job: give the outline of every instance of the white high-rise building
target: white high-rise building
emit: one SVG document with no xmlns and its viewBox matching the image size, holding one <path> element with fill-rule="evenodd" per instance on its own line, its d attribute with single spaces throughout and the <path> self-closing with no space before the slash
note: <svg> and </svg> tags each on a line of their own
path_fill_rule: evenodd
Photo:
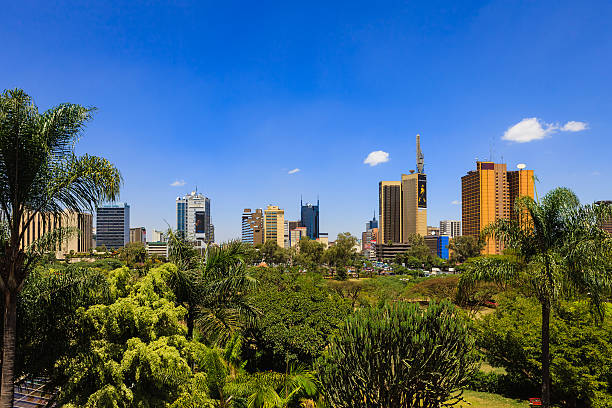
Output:
<svg viewBox="0 0 612 408">
<path fill-rule="evenodd" d="M 206 244 L 214 242 L 214 227 L 211 222 L 210 205 L 210 199 L 194 191 L 187 195 L 176 199 L 177 217 L 177 231 L 183 233 L 187 239 L 201 242 Z"/>
<path fill-rule="evenodd" d="M 461 221 L 455 220 L 441 220 L 440 223 L 440 236 L 449 236 L 450 238 L 454 238 L 462 235 L 461 226 Z"/>
</svg>

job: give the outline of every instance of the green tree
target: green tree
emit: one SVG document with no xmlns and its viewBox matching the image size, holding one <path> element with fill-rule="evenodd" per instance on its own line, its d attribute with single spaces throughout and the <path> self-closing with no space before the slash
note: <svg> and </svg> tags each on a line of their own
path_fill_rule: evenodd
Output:
<svg viewBox="0 0 612 408">
<path fill-rule="evenodd" d="M 601 324 L 591 314 L 585 301 L 561 302 L 556 314 L 551 317 L 551 371 L 552 395 L 555 402 L 569 408 L 582 407 L 604 407 L 612 404 L 612 323 L 609 318 Z M 504 388 L 489 390 L 493 392 L 505 392 L 521 398 L 532 397 L 539 387 L 541 367 L 541 333 L 539 329 L 541 322 L 540 304 L 535 300 L 515 293 L 509 293 L 501 298 L 495 313 L 487 316 L 478 322 L 478 345 L 491 365 L 504 368 L 506 372 L 502 377 L 500 383 Z"/>
<path fill-rule="evenodd" d="M 322 352 L 328 342 L 329 338 L 349 312 L 349 308 L 341 298 L 328 290 L 320 275 L 307 275 L 289 273 L 273 268 L 262 268 L 256 276 L 259 282 L 259 288 L 252 296 L 253 303 L 261 313 L 259 317 L 245 333 L 247 344 L 244 349 L 251 368 L 272 369 L 284 372 L 289 364 L 311 364 Z"/>
<path fill-rule="evenodd" d="M 257 311 L 248 300 L 247 295 L 257 282 L 250 276 L 244 264 L 244 260 L 248 253 L 250 247 L 238 241 L 233 241 L 219 246 L 209 246 L 206 250 L 204 259 L 185 239 L 169 230 L 169 258 L 178 266 L 169 273 L 168 282 L 176 297 L 176 302 L 187 310 L 186 321 L 188 338 L 192 339 L 196 324 L 201 330 L 203 335 L 210 340 L 225 340 L 240 327 L 245 320 L 253 319 Z"/>
<path fill-rule="evenodd" d="M 137 263 L 144 263 L 148 257 L 148 254 L 144 243 L 140 242 L 130 242 L 123 247 L 119 251 L 119 259 L 125 262 L 128 266 L 132 266 Z"/>
<path fill-rule="evenodd" d="M 299 252 L 297 258 L 299 264 L 314 271 L 323 262 L 323 258 L 325 249 L 323 244 L 307 237 L 302 237 L 298 244 Z"/>
<path fill-rule="evenodd" d="M 600 226 L 612 215 L 609 206 L 581 205 L 575 195 L 568 189 L 559 188 L 549 192 L 539 203 L 528 197 L 519 198 L 514 209 L 516 216 L 512 220 L 501 219 L 486 227 L 483 235 L 501 241 L 513 256 L 503 257 L 485 257 L 474 260 L 461 276 L 460 287 L 468 288 L 481 281 L 502 282 L 520 286 L 530 291 L 541 305 L 541 354 L 542 376 L 542 400 L 544 408 L 550 407 L 550 321 L 551 311 L 561 299 L 568 298 L 580 293 L 587 295 L 597 318 L 604 319 L 604 299 L 610 292 L 611 275 L 612 238 Z"/>
<path fill-rule="evenodd" d="M 341 269 L 354 264 L 357 258 L 356 246 L 358 242 L 357 238 L 347 232 L 338 234 L 337 238 L 333 246 L 330 246 L 325 252 L 325 259 L 330 266 Z"/>
<path fill-rule="evenodd" d="M 481 252 L 484 247 L 484 241 L 479 238 L 467 235 L 459 236 L 452 239 L 449 244 L 449 249 L 452 253 L 451 259 L 455 262 L 463 263 L 469 259 L 480 256 Z"/>
<path fill-rule="evenodd" d="M 257 248 L 258 248 L 263 261 L 270 265 L 277 265 L 286 263 L 288 259 L 288 255 L 284 249 L 284 248 L 279 247 L 275 240 L 268 240 L 262 245 L 258 245 Z"/>
<path fill-rule="evenodd" d="M 439 303 L 432 302 L 424 311 L 416 304 L 398 303 L 380 309 L 374 308 L 363 309 L 350 317 L 332 340 L 326 352 L 319 362 L 318 368 L 324 391 L 332 406 L 339 408 L 411 407 L 434 408 L 455 405 L 462 400 L 461 390 L 476 369 L 476 356 L 474 352 L 474 341 L 469 332 L 469 321 L 461 316 L 449 301 Z"/>
<path fill-rule="evenodd" d="M 85 125 L 92 117 L 94 109 L 72 104 L 62 104 L 41 114 L 28 95 L 22 89 L 4 91 L 0 97 L 0 210 L 7 225 L 0 237 L 0 289 L 4 296 L 4 326 L 0 407 L 12 406 L 16 343 L 17 299 L 25 280 L 35 264 L 38 256 L 62 237 L 56 230 L 25 248 L 21 244 L 23 236 L 36 214 L 62 211 L 66 209 L 75 211 L 92 210 L 100 201 L 112 201 L 118 198 L 121 178 L 117 169 L 105 159 L 89 155 L 77 156 L 74 151 L 75 145 Z"/>
</svg>

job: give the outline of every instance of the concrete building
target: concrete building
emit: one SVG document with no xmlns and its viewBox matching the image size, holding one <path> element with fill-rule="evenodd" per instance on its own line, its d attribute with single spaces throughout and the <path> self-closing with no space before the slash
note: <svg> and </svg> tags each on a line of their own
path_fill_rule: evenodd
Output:
<svg viewBox="0 0 612 408">
<path fill-rule="evenodd" d="M 302 238 L 307 236 L 307 228 L 305 227 L 295 227 L 294 229 L 290 230 L 290 246 L 293 247 L 297 246 Z"/>
<path fill-rule="evenodd" d="M 383 262 L 393 262 L 396 256 L 405 252 L 411 248 L 411 244 L 405 243 L 395 243 L 389 244 L 377 243 L 375 246 L 376 260 Z"/>
<path fill-rule="evenodd" d="M 284 210 L 279 208 L 278 206 L 269 205 L 264 211 L 264 241 L 275 241 L 280 248 L 284 247 Z"/>
<path fill-rule="evenodd" d="M 440 231 L 440 235 L 449 236 L 451 239 L 461 235 L 461 221 L 455 220 L 441 220 L 439 229 Z"/>
<path fill-rule="evenodd" d="M 168 256 L 168 243 L 166 242 L 150 242 L 146 244 L 146 249 L 149 256 L 155 256 L 167 258 Z"/>
<path fill-rule="evenodd" d="M 195 191 L 182 197 L 177 197 L 176 201 L 177 219 L 177 231 L 184 234 L 185 238 L 200 244 L 199 247 L 214 242 L 214 227 L 211 222 L 211 210 L 210 199 Z"/>
<path fill-rule="evenodd" d="M 96 217 L 96 246 L 105 246 L 109 249 L 116 249 L 121 248 L 129 242 L 130 234 L 130 206 L 125 202 L 120 204 L 110 204 L 101 206 L 97 208 Z"/>
<path fill-rule="evenodd" d="M 299 227 L 301 227 L 301 221 L 285 221 L 285 233 L 288 234 L 289 243 L 289 247 L 294 247 L 300 241 L 294 241 L 293 237 L 291 233 L 294 230 Z M 286 235 L 285 239 L 286 241 L 287 237 Z"/>
<path fill-rule="evenodd" d="M 476 161 L 476 171 L 471 171 L 461 178 L 462 186 L 462 234 L 477 237 L 486 226 L 499 219 L 509 219 L 515 216 L 513 209 L 516 199 L 521 196 L 534 197 L 534 187 L 533 170 L 524 170 L 524 165 L 519 165 L 519 171 L 507 171 L 506 164 Z M 503 249 L 502 244 L 498 241 L 489 238 L 483 251 L 486 254 L 499 254 Z"/>
<path fill-rule="evenodd" d="M 315 240 L 319 237 L 320 230 L 319 229 L 319 201 L 317 198 L 317 204 L 315 205 L 308 203 L 304 205 L 301 200 L 301 226 L 306 227 L 307 231 L 307 235 L 310 239 Z"/>
<path fill-rule="evenodd" d="M 130 228 L 130 242 L 137 242 L 146 243 L 146 229 L 143 227 L 137 227 L 135 228 Z"/>
<path fill-rule="evenodd" d="M 166 242 L 166 234 L 164 231 L 154 230 L 153 230 L 151 242 Z"/>
<path fill-rule="evenodd" d="M 316 241 L 322 243 L 324 247 L 324 249 L 326 249 L 328 248 L 330 244 L 329 243 L 328 233 L 319 232 L 319 238 L 316 239 Z"/>
<path fill-rule="evenodd" d="M 427 232 L 426 236 L 439 236 L 441 235 L 440 228 L 438 227 L 431 226 L 427 226 Z"/>
<path fill-rule="evenodd" d="M 76 253 L 89 253 L 92 247 L 93 215 L 85 213 L 78 213 L 71 211 L 66 211 L 59 213 L 41 213 L 35 214 L 31 222 L 25 231 L 21 242 L 22 248 L 26 248 L 46 234 L 62 228 L 75 228 L 78 232 L 74 234 L 68 234 L 55 248 L 55 254 L 57 258 L 63 258 L 64 255 L 72 251 Z"/>
<path fill-rule="evenodd" d="M 376 258 L 375 248 L 376 246 L 379 228 L 372 228 L 362 233 L 362 254 L 368 259 L 372 260 Z"/>
<path fill-rule="evenodd" d="M 263 209 L 256 209 L 253 212 L 249 207 L 243 210 L 242 219 L 242 242 L 249 243 L 253 245 L 263 244 L 264 240 L 264 228 Z"/>
<path fill-rule="evenodd" d="M 418 234 L 422 236 L 427 236 L 427 210 L 426 187 L 426 174 L 414 173 L 412 174 L 402 174 L 402 180 L 401 184 L 402 192 L 402 242 L 404 242 L 410 234 Z"/>
</svg>

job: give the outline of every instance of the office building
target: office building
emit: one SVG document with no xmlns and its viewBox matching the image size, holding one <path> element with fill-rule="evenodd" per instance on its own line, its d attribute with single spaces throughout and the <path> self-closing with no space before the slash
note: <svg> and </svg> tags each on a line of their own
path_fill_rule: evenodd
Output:
<svg viewBox="0 0 612 408">
<path fill-rule="evenodd" d="M 146 231 L 144 227 L 138 227 L 134 228 L 130 228 L 130 242 L 138 242 L 145 243 L 146 241 Z"/>
<path fill-rule="evenodd" d="M 151 241 L 152 242 L 166 242 L 166 233 L 162 231 L 157 230 L 153 230 Z"/>
<path fill-rule="evenodd" d="M 264 228 L 263 209 L 256 209 L 253 212 L 249 207 L 243 210 L 242 219 L 242 242 L 249 243 L 253 245 L 263 244 L 264 240 Z"/>
<path fill-rule="evenodd" d="M 461 221 L 455 220 L 442 220 L 439 227 L 440 235 L 449 236 L 451 239 L 461 235 Z"/>
<path fill-rule="evenodd" d="M 125 202 L 120 204 L 110 204 L 101 206 L 97 208 L 96 221 L 96 246 L 105 246 L 109 249 L 114 249 L 121 248 L 129 242 L 130 234 L 130 206 Z"/>
<path fill-rule="evenodd" d="M 425 241 L 426 245 L 430 248 L 432 255 L 436 256 L 442 259 L 447 260 L 449 259 L 449 251 L 448 247 L 450 240 L 450 236 L 441 235 L 439 236 L 429 236 L 425 237 Z"/>
<path fill-rule="evenodd" d="M 362 254 L 368 259 L 372 260 L 376 258 L 375 248 L 376 246 L 378 233 L 379 229 L 377 228 L 372 228 L 362 233 Z"/>
<path fill-rule="evenodd" d="M 329 242 L 328 233 L 321 232 L 320 231 L 319 236 L 316 240 L 318 242 L 322 244 L 323 244 L 325 250 L 326 249 L 329 247 Z"/>
<path fill-rule="evenodd" d="M 427 226 L 427 236 L 439 236 L 441 235 L 439 227 L 429 226 Z"/>
<path fill-rule="evenodd" d="M 211 212 L 210 199 L 195 191 L 187 195 L 176 198 L 177 222 L 177 231 L 183 235 L 186 239 L 203 244 L 208 244 L 214 242 L 214 227 L 211 222 Z"/>
<path fill-rule="evenodd" d="M 294 227 L 296 228 L 290 230 L 290 246 L 293 247 L 297 246 L 302 238 L 307 237 L 307 231 L 306 227 Z"/>
<path fill-rule="evenodd" d="M 271 241 L 275 241 L 280 248 L 284 247 L 284 210 L 279 208 L 278 206 L 269 205 L 264 211 L 264 242 Z"/>
<path fill-rule="evenodd" d="M 401 174 L 401 181 L 379 181 L 379 239 L 381 243 L 401 243 L 407 241 L 410 234 L 427 235 L 427 179 L 424 169 L 424 156 L 420 147 L 420 136 L 416 135 L 416 151 L 417 171 L 411 170 L 409 174 Z"/>
<path fill-rule="evenodd" d="M 155 256 L 165 258 L 169 257 L 168 256 L 168 243 L 159 241 L 157 242 L 148 242 L 146 245 L 146 249 L 149 256 Z"/>
<path fill-rule="evenodd" d="M 401 181 L 381 181 L 379 184 L 379 216 L 380 220 L 379 227 L 379 238 L 382 243 L 401 243 L 402 207 Z"/>
<path fill-rule="evenodd" d="M 403 253 L 407 251 L 411 248 L 411 244 L 407 243 L 376 243 L 375 248 L 376 260 L 383 262 L 393 262 L 396 256 Z"/>
<path fill-rule="evenodd" d="M 461 179 L 462 185 L 462 234 L 477 237 L 486 226 L 499 219 L 509 219 L 515 216 L 513 209 L 516 199 L 521 196 L 534 197 L 534 189 L 533 170 L 524 170 L 524 165 L 519 165 L 519 171 L 507 171 L 506 164 L 477 161 L 476 171 L 471 171 Z M 486 254 L 499 254 L 503 249 L 501 242 L 489 238 L 483 251 Z"/>
<path fill-rule="evenodd" d="M 300 202 L 301 206 L 301 226 L 306 227 L 307 231 L 307 235 L 310 239 L 315 240 L 319 237 L 319 201 L 317 198 L 317 204 L 315 205 L 307 203 L 305 206 L 302 202 Z"/>
<path fill-rule="evenodd" d="M 36 213 L 25 231 L 21 243 L 22 248 L 26 248 L 36 241 L 40 239 L 46 234 L 62 228 L 67 228 L 76 229 L 76 233 L 67 235 L 63 240 L 56 245 L 54 251 L 57 258 L 63 258 L 64 255 L 71 252 L 80 253 L 89 253 L 92 248 L 93 215 L 85 213 L 79 213 L 71 211 L 66 211 L 59 213 Z M 26 212 L 26 216 L 30 217 L 31 213 Z"/>
<path fill-rule="evenodd" d="M 370 229 L 378 228 L 378 221 L 376 218 L 375 213 L 373 219 L 367 222 L 366 223 L 366 227 L 365 231 L 372 230 Z"/>
</svg>

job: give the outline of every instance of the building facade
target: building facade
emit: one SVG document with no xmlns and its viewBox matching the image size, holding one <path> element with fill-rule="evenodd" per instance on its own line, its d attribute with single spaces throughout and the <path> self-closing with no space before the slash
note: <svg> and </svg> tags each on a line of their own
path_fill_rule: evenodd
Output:
<svg viewBox="0 0 612 408">
<path fill-rule="evenodd" d="M 264 212 L 264 242 L 271 241 L 275 241 L 280 248 L 284 247 L 284 210 L 278 207 L 279 206 L 268 205 Z"/>
<path fill-rule="evenodd" d="M 89 253 L 92 249 L 93 215 L 85 213 L 79 213 L 71 211 L 66 211 L 59 213 L 36 213 L 25 231 L 21 243 L 22 248 L 26 248 L 47 234 L 58 230 L 67 228 L 76 230 L 76 232 L 67 234 L 55 247 L 54 251 L 57 258 L 63 258 L 64 255 L 71 252 L 80 253 Z"/>
<path fill-rule="evenodd" d="M 253 245 L 263 244 L 264 240 L 264 228 L 263 209 L 256 209 L 253 212 L 249 207 L 243 210 L 242 219 L 242 242 L 249 243 Z"/>
<path fill-rule="evenodd" d="M 431 226 L 427 226 L 427 236 L 439 236 L 441 235 L 440 228 L 438 227 Z"/>
<path fill-rule="evenodd" d="M 130 228 L 130 242 L 137 242 L 146 243 L 146 229 L 143 227 L 137 227 L 135 228 Z"/>
<path fill-rule="evenodd" d="M 317 198 L 317 204 L 315 205 L 307 203 L 308 204 L 304 205 L 301 200 L 301 226 L 306 227 L 307 231 L 307 235 L 310 239 L 315 240 L 319 237 L 320 230 L 319 229 L 319 201 Z"/>
<path fill-rule="evenodd" d="M 110 204 L 98 207 L 96 214 L 96 246 L 105 246 L 109 249 L 116 249 L 124 247 L 129 241 L 130 237 L 130 206 L 125 202 L 120 204 Z"/>
<path fill-rule="evenodd" d="M 516 199 L 521 196 L 534 197 L 534 189 L 533 170 L 507 171 L 506 164 L 478 161 L 476 171 L 471 171 L 461 179 L 462 185 L 462 234 L 477 237 L 486 226 L 499 219 L 509 219 L 515 216 L 513 209 Z M 483 252 L 487 254 L 499 254 L 503 249 L 503 245 L 498 240 L 488 239 Z"/>
<path fill-rule="evenodd" d="M 381 181 L 379 184 L 379 215 L 380 219 L 379 226 L 379 239 L 381 243 L 400 243 L 402 240 L 402 187 L 400 181 Z"/>
<path fill-rule="evenodd" d="M 307 237 L 307 231 L 306 227 L 295 227 L 294 229 L 290 230 L 290 246 L 293 247 L 297 246 L 302 238 Z"/>
<path fill-rule="evenodd" d="M 177 224 L 177 231 L 183 234 L 186 239 L 207 244 L 214 242 L 214 227 L 211 221 L 211 206 L 210 199 L 195 191 L 182 197 L 176 198 Z"/>
<path fill-rule="evenodd" d="M 449 250 L 448 248 L 450 240 L 449 236 L 442 235 L 438 236 L 431 236 L 425 237 L 425 243 L 430 249 L 433 255 L 445 260 L 449 260 Z"/>
<path fill-rule="evenodd" d="M 461 221 L 455 220 L 442 220 L 439 227 L 440 231 L 440 235 L 449 236 L 451 239 L 461 235 L 462 234 L 461 229 Z"/>
</svg>

